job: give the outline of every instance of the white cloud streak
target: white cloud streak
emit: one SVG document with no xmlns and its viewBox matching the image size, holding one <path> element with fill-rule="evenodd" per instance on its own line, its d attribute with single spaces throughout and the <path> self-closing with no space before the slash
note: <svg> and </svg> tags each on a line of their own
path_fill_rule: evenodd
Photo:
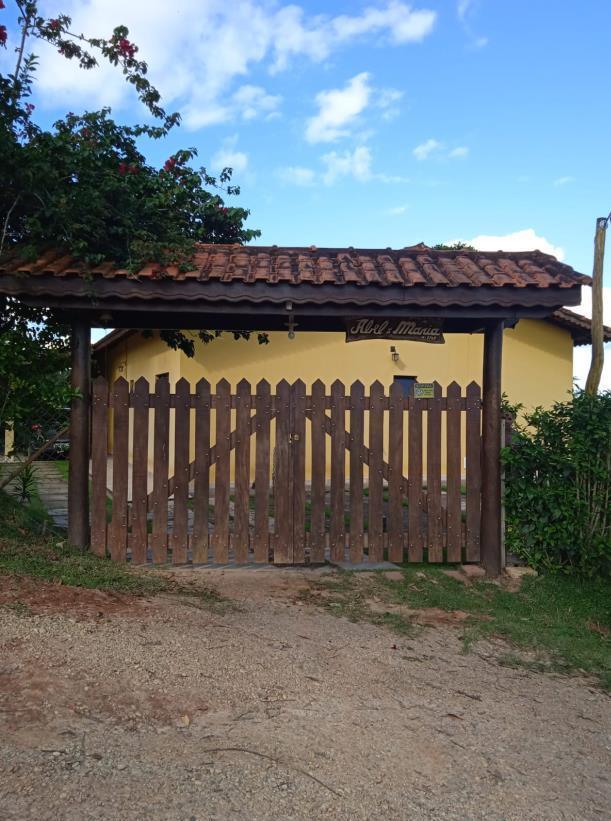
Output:
<svg viewBox="0 0 611 821">
<path fill-rule="evenodd" d="M 317 94 L 315 100 L 319 111 L 306 122 L 305 139 L 311 143 L 334 142 L 341 138 L 349 136 L 367 108 L 375 107 L 381 110 L 383 119 L 392 119 L 398 112 L 396 105 L 403 93 L 395 89 L 377 89 L 372 86 L 369 73 L 362 72 L 349 80 L 343 88 L 324 90 Z"/>
<path fill-rule="evenodd" d="M 554 256 L 559 260 L 563 260 L 565 255 L 563 248 L 552 244 L 549 240 L 537 234 L 533 228 L 529 228 L 503 235 L 479 235 L 465 242 L 482 251 L 495 251 L 499 250 L 510 251 L 519 251 L 538 250 Z"/>
<path fill-rule="evenodd" d="M 215 153 L 211 159 L 211 169 L 217 172 L 229 166 L 237 174 L 245 171 L 248 166 L 249 160 L 248 155 L 244 152 L 237 150 L 238 135 L 234 135 L 225 139 L 219 150 Z"/>
<path fill-rule="evenodd" d="M 186 126 L 192 128 L 273 114 L 280 104 L 279 96 L 262 87 L 249 84 L 248 77 L 254 68 L 267 70 L 270 75 L 284 70 L 297 58 L 319 63 L 333 54 L 338 48 L 367 39 L 396 46 L 420 41 L 432 32 L 436 18 L 435 11 L 414 8 L 397 0 L 387 0 L 354 15 L 311 15 L 300 6 L 274 3 L 269 0 L 237 0 L 233 4 L 216 0 L 175 0 L 171 3 L 152 3 L 148 0 L 66 0 L 61 9 L 73 18 L 73 30 L 96 36 L 110 35 L 113 26 L 120 22 L 130 27 L 130 38 L 139 45 L 141 56 L 150 62 L 150 80 L 161 90 L 165 106 L 181 110 Z M 84 73 L 49 47 L 40 48 L 39 88 L 46 106 L 60 105 L 98 107 L 102 105 L 133 106 L 135 99 L 133 89 L 124 82 L 121 73 L 104 64 L 99 70 Z M 41 0 L 41 13 L 51 15 L 57 13 L 54 0 Z"/>
<path fill-rule="evenodd" d="M 424 161 L 432 157 L 440 159 L 463 159 L 467 157 L 469 153 L 469 148 L 463 145 L 448 149 L 444 143 L 434 138 L 429 138 L 424 142 L 416 146 L 412 151 L 413 156 L 420 162 Z"/>
</svg>

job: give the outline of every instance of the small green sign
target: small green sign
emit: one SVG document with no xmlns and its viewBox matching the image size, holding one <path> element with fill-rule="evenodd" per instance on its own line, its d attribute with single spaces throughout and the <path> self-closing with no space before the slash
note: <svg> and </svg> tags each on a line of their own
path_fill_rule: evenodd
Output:
<svg viewBox="0 0 611 821">
<path fill-rule="evenodd" d="M 423 399 L 434 398 L 434 383 L 415 383 L 414 388 L 414 398 Z"/>
</svg>

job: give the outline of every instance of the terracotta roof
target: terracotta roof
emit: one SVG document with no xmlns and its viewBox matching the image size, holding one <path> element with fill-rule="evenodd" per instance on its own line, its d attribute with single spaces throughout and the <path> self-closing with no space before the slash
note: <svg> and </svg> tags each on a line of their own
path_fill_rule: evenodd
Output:
<svg viewBox="0 0 611 821">
<path fill-rule="evenodd" d="M 348 285 L 381 287 L 396 286 L 406 288 L 413 286 L 452 288 L 460 286 L 503 288 L 507 287 L 544 289 L 549 287 L 570 288 L 591 282 L 589 278 L 541 251 L 509 252 L 481 252 L 462 250 L 435 250 L 422 244 L 401 249 L 373 249 L 259 246 L 221 245 L 199 245 L 195 251 L 193 271 L 181 272 L 177 269 L 148 265 L 136 275 L 142 279 L 173 279 L 177 281 L 251 284 L 256 283 L 295 285 Z M 33 262 L 24 262 L 14 250 L 0 259 L 0 274 L 42 276 L 65 278 L 90 275 L 104 279 L 126 279 L 134 275 L 108 262 L 92 268 L 70 256 L 50 250 Z"/>
<path fill-rule="evenodd" d="M 566 308 L 561 308 L 553 313 L 547 320 L 554 324 L 570 331 L 572 335 L 574 345 L 582 345 L 591 343 L 591 321 L 589 318 L 574 312 Z M 604 326 L 603 333 L 605 342 L 611 341 L 611 327 Z"/>
</svg>

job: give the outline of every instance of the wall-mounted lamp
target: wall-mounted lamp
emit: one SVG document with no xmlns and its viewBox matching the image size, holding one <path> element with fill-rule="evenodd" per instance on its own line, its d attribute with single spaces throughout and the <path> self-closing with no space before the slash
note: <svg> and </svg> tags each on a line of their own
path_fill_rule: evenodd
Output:
<svg viewBox="0 0 611 821">
<path fill-rule="evenodd" d="M 393 362 L 397 362 L 399 359 L 399 354 L 395 346 L 390 346 L 390 348 L 391 358 Z"/>
</svg>

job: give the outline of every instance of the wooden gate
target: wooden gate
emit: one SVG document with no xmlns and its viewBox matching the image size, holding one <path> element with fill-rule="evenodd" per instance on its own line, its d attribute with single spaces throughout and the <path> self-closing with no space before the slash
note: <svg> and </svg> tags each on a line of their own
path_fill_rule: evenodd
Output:
<svg viewBox="0 0 611 821">
<path fill-rule="evenodd" d="M 481 449 L 481 391 L 475 382 L 463 394 L 458 383 L 451 383 L 444 394 L 437 382 L 429 400 L 404 395 L 402 385 L 395 382 L 387 393 L 380 382 L 373 382 L 368 392 L 358 380 L 347 390 L 339 380 L 328 389 L 318 380 L 308 392 L 304 383 L 280 381 L 273 394 L 268 381 L 259 382 L 253 395 L 249 382 L 240 381 L 234 394 L 228 381 L 220 380 L 213 392 L 207 380 L 198 381 L 192 393 L 188 381 L 180 379 L 173 394 L 167 379 L 158 379 L 153 393 L 144 377 L 131 386 L 122 378 L 110 386 L 100 377 L 93 386 L 91 540 L 93 552 L 121 561 L 185 564 L 267 563 L 294 564 L 333 562 L 478 562 L 480 557 Z"/>
</svg>

